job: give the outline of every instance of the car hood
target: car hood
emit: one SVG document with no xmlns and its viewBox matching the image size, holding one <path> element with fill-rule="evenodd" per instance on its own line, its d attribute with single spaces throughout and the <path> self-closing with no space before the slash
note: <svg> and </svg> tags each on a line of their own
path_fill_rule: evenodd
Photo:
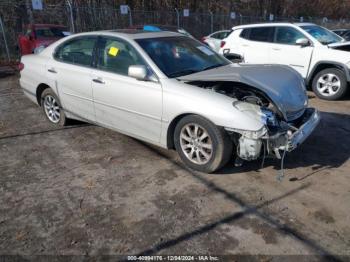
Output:
<svg viewBox="0 0 350 262">
<path fill-rule="evenodd" d="M 350 42 L 348 41 L 344 42 L 341 42 L 329 44 L 328 47 L 334 49 L 344 51 L 350 51 Z"/>
<path fill-rule="evenodd" d="M 335 47 L 346 46 L 350 46 L 350 41 L 347 41 L 343 42 L 338 42 L 330 44 L 327 45 L 332 48 Z"/>
<path fill-rule="evenodd" d="M 220 67 L 180 77 L 177 79 L 184 81 L 228 81 L 244 83 L 265 93 L 278 108 L 287 121 L 291 121 L 301 116 L 306 108 L 308 101 L 304 81 L 300 75 L 293 69 L 286 66 L 278 65 L 243 65 L 232 64 Z"/>
<path fill-rule="evenodd" d="M 45 38 L 41 38 L 37 39 L 37 46 L 44 46 L 46 47 L 60 39 L 64 37 L 47 37 Z"/>
</svg>

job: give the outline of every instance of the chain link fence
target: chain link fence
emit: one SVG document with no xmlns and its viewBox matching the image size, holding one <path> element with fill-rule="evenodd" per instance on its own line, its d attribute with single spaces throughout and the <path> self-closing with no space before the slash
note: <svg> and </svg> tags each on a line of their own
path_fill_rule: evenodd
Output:
<svg viewBox="0 0 350 262">
<path fill-rule="evenodd" d="M 88 31 L 113 29 L 122 28 L 126 28 L 137 25 L 152 24 L 172 25 L 182 27 L 197 38 L 207 35 L 214 31 L 231 28 L 236 25 L 254 23 L 269 22 L 269 16 L 265 17 L 245 16 L 238 13 L 233 20 L 229 14 L 205 13 L 191 13 L 186 17 L 181 10 L 167 11 L 154 11 L 132 10 L 127 14 L 121 14 L 119 9 L 113 8 L 107 8 L 78 6 L 74 7 L 67 5 L 46 5 L 43 10 L 32 10 L 34 23 L 57 24 L 64 25 L 74 33 Z M 0 5 L 0 17 L 3 23 L 3 28 L 0 27 L 0 62 L 9 59 L 14 60 L 19 58 L 18 45 L 18 35 L 24 31 L 24 25 L 29 23 L 26 7 L 22 5 Z M 333 20 L 322 18 L 304 17 L 303 21 L 319 24 L 330 29 L 348 27 L 350 26 L 350 21 L 346 20 Z M 299 22 L 300 18 L 290 17 L 274 17 L 273 21 L 294 22 Z"/>
</svg>

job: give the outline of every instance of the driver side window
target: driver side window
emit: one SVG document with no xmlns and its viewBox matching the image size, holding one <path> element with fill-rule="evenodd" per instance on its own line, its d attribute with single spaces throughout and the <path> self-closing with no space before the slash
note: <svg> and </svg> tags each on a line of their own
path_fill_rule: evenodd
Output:
<svg viewBox="0 0 350 262">
<path fill-rule="evenodd" d="M 306 38 L 302 33 L 295 29 L 291 27 L 277 27 L 276 37 L 275 39 L 275 43 L 292 45 L 296 45 L 296 41 L 301 38 Z"/>
<path fill-rule="evenodd" d="M 128 76 L 128 70 L 129 66 L 134 65 L 146 65 L 146 64 L 136 50 L 128 43 L 122 40 L 113 38 L 102 38 L 98 50 L 98 59 L 97 68 L 107 71 L 124 75 Z"/>
</svg>

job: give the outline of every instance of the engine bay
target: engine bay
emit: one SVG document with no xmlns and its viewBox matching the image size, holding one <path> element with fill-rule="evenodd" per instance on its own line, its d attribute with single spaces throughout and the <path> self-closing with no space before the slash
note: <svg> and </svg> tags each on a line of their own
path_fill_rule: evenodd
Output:
<svg viewBox="0 0 350 262">
<path fill-rule="evenodd" d="M 270 103 L 266 96 L 259 91 L 249 86 L 242 83 L 232 82 L 219 82 L 197 81 L 192 82 L 188 82 L 187 84 L 195 85 L 202 88 L 214 91 L 218 93 L 226 95 L 230 97 L 238 99 L 240 101 L 251 103 L 263 107 L 268 107 Z"/>
<path fill-rule="evenodd" d="M 273 103 L 264 93 L 257 89 L 243 83 L 235 82 L 230 82 L 195 81 L 186 83 L 193 85 L 222 94 L 246 103 L 255 105 L 259 107 L 258 113 L 266 126 L 266 133 L 259 137 L 253 137 L 247 132 L 241 132 L 237 130 L 230 132 L 232 140 L 236 146 L 237 154 L 241 159 L 249 161 L 257 159 L 263 154 L 274 154 L 278 159 L 282 157 L 273 149 L 284 147 L 287 141 L 287 132 L 290 127 L 283 119 L 282 115 Z M 235 106 L 240 109 L 241 105 Z"/>
</svg>

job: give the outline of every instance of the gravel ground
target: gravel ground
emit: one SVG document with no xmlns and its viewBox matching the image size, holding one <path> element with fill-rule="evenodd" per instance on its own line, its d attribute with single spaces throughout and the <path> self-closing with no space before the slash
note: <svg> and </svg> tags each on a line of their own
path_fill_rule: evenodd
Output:
<svg viewBox="0 0 350 262">
<path fill-rule="evenodd" d="M 319 254 L 335 256 L 342 260 L 350 260 L 350 99 L 334 102 L 319 100 L 310 92 L 310 104 L 322 111 L 322 120 L 318 128 L 302 146 L 286 156 L 285 168 L 286 178 L 280 183 L 276 179 L 280 163 L 272 159 L 267 160 L 264 167 L 260 169 L 261 161 L 248 162 L 238 169 L 231 163 L 217 173 L 209 175 L 185 169 L 174 151 L 166 151 L 101 127 L 75 122 L 63 129 L 54 127 L 46 121 L 40 108 L 27 99 L 19 88 L 17 77 L 0 78 L 0 255 L 94 255 L 137 254 L 212 254 L 216 255 L 245 254 L 260 255 L 266 257 L 277 255 L 310 255 Z"/>
</svg>

